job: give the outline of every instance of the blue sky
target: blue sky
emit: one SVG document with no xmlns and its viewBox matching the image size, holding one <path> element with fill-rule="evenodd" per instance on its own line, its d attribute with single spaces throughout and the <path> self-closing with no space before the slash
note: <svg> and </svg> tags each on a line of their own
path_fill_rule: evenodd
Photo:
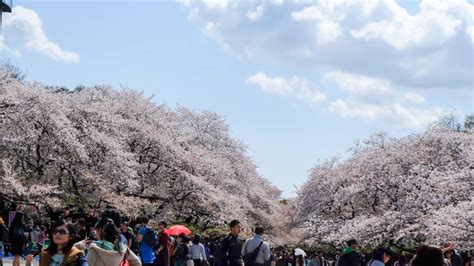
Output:
<svg viewBox="0 0 474 266">
<path fill-rule="evenodd" d="M 110 84 L 117 88 L 124 86 L 144 91 L 146 95 L 153 95 L 156 102 L 214 111 L 222 115 L 231 127 L 231 134 L 248 145 L 248 151 L 258 167 L 260 173 L 284 191 L 284 196 L 294 196 L 294 186 L 300 186 L 306 179 L 308 170 L 317 162 L 338 154 L 343 155 L 356 139 L 363 139 L 381 130 L 397 137 L 420 131 L 438 116 L 451 111 L 460 116 L 474 112 L 473 72 L 474 9 L 472 2 L 461 1 L 420 3 L 413 1 L 383 1 L 371 5 L 366 1 L 353 1 L 349 4 L 340 1 L 292 3 L 276 1 L 207 2 L 187 1 L 178 2 L 166 1 L 119 2 L 109 1 L 45 1 L 14 1 L 14 14 L 4 14 L 3 40 L 0 44 L 0 55 L 26 72 L 28 80 L 35 80 L 51 85 L 63 85 L 72 88 L 78 85 Z"/>
</svg>

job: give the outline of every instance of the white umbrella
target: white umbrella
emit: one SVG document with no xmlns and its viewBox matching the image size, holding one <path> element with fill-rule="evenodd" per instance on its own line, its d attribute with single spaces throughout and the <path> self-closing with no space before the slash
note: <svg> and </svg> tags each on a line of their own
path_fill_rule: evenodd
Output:
<svg viewBox="0 0 474 266">
<path fill-rule="evenodd" d="M 306 257 L 306 255 L 305 251 L 299 248 L 296 248 L 294 251 L 294 255 L 297 256 L 302 255 L 300 256 Z"/>
</svg>

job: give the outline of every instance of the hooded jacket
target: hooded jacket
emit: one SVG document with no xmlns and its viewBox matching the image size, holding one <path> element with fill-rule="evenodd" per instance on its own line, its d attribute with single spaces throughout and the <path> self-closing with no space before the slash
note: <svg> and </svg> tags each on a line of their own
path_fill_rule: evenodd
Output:
<svg viewBox="0 0 474 266">
<path fill-rule="evenodd" d="M 116 251 L 114 247 L 113 243 L 107 241 L 99 240 L 100 241 L 95 241 L 89 245 L 89 248 L 87 254 L 87 261 L 90 266 L 109 266 L 120 265 L 127 253 L 127 259 L 130 265 L 131 266 L 140 266 L 142 265 L 139 259 L 129 248 L 120 242 L 120 252 Z M 81 242 L 77 243 L 76 246 L 81 246 Z"/>
</svg>

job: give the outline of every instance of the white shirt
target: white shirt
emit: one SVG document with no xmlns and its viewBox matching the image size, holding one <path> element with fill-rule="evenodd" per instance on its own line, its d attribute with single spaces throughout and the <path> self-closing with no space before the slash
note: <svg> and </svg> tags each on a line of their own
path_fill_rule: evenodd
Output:
<svg viewBox="0 0 474 266">
<path fill-rule="evenodd" d="M 199 259 L 203 260 L 207 260 L 204 245 L 201 243 L 198 244 L 192 244 L 190 247 L 191 258 L 194 260 L 194 259 L 198 260 Z"/>
</svg>

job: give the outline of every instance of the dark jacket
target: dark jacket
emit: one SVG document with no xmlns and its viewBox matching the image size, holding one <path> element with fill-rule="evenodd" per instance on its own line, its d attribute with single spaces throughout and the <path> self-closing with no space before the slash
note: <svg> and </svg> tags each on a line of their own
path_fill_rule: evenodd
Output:
<svg viewBox="0 0 474 266">
<path fill-rule="evenodd" d="M 363 265 L 362 262 L 362 260 L 360 254 L 354 250 L 348 247 L 343 250 L 343 254 L 340 259 L 339 262 L 338 266 L 359 266 Z"/>
<path fill-rule="evenodd" d="M 216 266 L 243 266 L 243 261 L 241 253 L 242 253 L 243 241 L 236 236 L 230 234 L 224 238 L 221 243 Z"/>
<path fill-rule="evenodd" d="M 9 229 L 4 225 L 6 224 L 0 223 L 0 241 L 5 242 L 3 243 L 7 243 L 11 242 L 8 240 L 10 239 L 9 234 Z"/>
<path fill-rule="evenodd" d="M 462 258 L 461 257 L 458 253 L 454 252 L 450 259 L 452 266 L 462 266 L 463 264 Z"/>
<path fill-rule="evenodd" d="M 19 226 L 15 227 L 11 226 L 9 230 L 9 238 L 11 245 L 15 245 L 19 246 L 24 247 L 27 241 L 27 239 L 25 236 L 25 227 L 23 226 Z"/>
<path fill-rule="evenodd" d="M 75 247 L 72 247 L 70 251 L 64 255 L 64 259 L 61 265 L 62 266 L 88 266 L 88 265 L 84 252 Z M 39 266 L 49 266 L 52 260 L 52 258 L 53 254 L 50 253 L 46 250 L 42 250 Z"/>
</svg>

